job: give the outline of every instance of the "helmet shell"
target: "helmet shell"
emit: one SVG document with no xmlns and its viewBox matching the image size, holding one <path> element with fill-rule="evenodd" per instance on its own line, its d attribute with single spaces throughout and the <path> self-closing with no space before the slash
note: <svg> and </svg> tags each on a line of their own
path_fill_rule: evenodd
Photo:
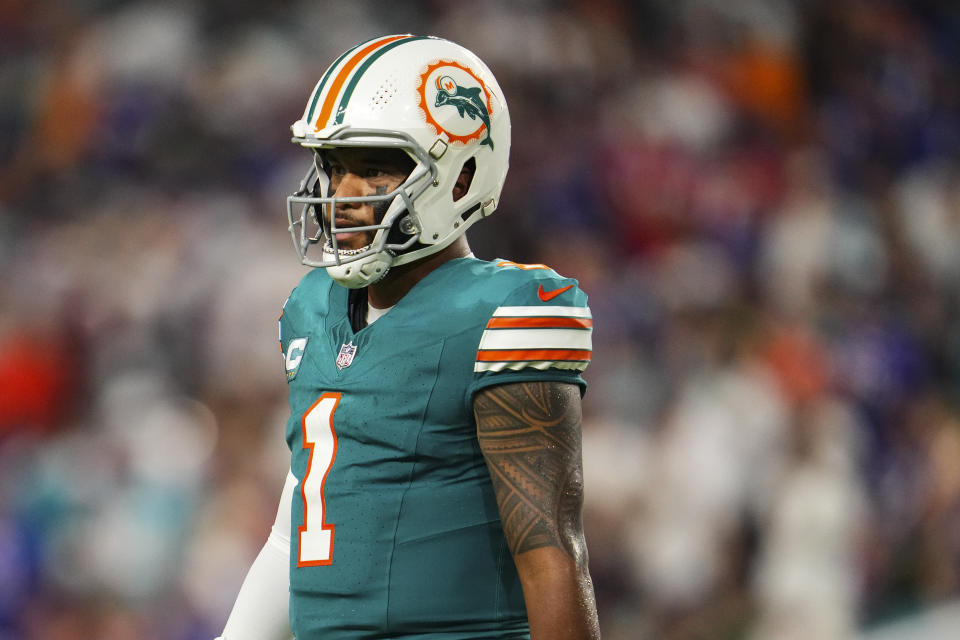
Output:
<svg viewBox="0 0 960 640">
<path fill-rule="evenodd" d="M 405 198 L 393 193 L 384 223 L 370 247 L 371 253 L 389 253 L 392 265 L 407 263 L 435 252 L 450 244 L 475 222 L 493 212 L 497 205 L 509 164 L 510 132 L 509 112 L 501 88 L 487 66 L 476 55 L 459 45 L 437 37 L 405 35 L 385 36 L 361 43 L 342 54 L 324 73 L 308 99 L 303 115 L 292 127 L 295 142 L 307 148 L 331 148 L 339 146 L 403 147 L 418 164 L 402 187 Z M 402 218 L 404 231 L 417 230 L 417 242 L 403 251 L 386 242 L 391 227 Z M 472 158 L 476 164 L 471 186 L 463 197 L 453 201 L 453 188 L 464 164 Z M 365 259 L 363 254 L 336 259 L 330 266 L 330 256 L 319 262 L 304 260 L 309 265 L 329 267 Z M 330 196 L 322 170 L 315 174 L 324 196 Z"/>
</svg>

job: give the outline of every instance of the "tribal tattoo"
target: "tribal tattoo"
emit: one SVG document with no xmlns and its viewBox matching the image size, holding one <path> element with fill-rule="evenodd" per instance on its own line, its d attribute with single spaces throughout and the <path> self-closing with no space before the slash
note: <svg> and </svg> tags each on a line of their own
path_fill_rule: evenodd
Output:
<svg viewBox="0 0 960 640">
<path fill-rule="evenodd" d="M 561 548 L 581 566 L 586 566 L 586 552 L 581 515 L 583 496 L 580 395 L 576 385 L 547 382 L 532 382 L 500 385 L 482 390 L 475 397 L 473 405 L 479 442 L 488 466 L 499 506 L 505 534 L 511 553 L 516 554 L 543 547 Z"/>
</svg>

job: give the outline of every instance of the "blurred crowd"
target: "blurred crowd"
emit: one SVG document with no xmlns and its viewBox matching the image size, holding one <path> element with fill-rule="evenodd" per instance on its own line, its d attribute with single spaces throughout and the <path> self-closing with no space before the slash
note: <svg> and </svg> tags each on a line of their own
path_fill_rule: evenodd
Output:
<svg viewBox="0 0 960 640">
<path fill-rule="evenodd" d="M 513 122 L 511 168 L 498 214 L 470 232 L 476 255 L 549 264 L 588 291 L 596 325 L 584 421 L 587 543 L 606 640 L 839 639 L 960 597 L 960 6 L 950 0 L 496 0 L 197 2 L 7 0 L 0 3 L 0 607 L 0 640 L 208 640 L 219 633 L 246 570 L 268 534 L 288 462 L 283 435 L 286 394 L 275 324 L 281 305 L 304 271 L 289 244 L 283 202 L 305 172 L 308 157 L 289 142 L 289 128 L 326 65 L 351 45 L 375 35 L 404 32 L 442 35 L 471 48 L 490 65 L 507 95 Z"/>
</svg>

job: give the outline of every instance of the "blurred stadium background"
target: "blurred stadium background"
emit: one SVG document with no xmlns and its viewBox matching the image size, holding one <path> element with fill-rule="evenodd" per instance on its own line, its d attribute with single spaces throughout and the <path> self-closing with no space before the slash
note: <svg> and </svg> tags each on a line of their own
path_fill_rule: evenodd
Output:
<svg viewBox="0 0 960 640">
<path fill-rule="evenodd" d="M 504 88 L 513 114 L 512 168 L 496 218 L 470 235 L 477 255 L 545 263 L 579 279 L 590 296 L 597 324 L 584 427 L 591 565 L 606 640 L 953 638 L 960 633 L 960 99 L 960 4 L 949 0 L 528 0 L 411 2 L 2 0 L 0 15 L 0 640 L 207 640 L 217 634 L 272 519 L 285 471 L 285 388 L 274 323 L 285 297 L 302 274 L 285 229 L 284 198 L 301 179 L 307 157 L 289 142 L 289 128 L 322 70 L 342 50 L 373 35 L 405 31 L 445 36 L 471 48 L 490 64 Z"/>
</svg>

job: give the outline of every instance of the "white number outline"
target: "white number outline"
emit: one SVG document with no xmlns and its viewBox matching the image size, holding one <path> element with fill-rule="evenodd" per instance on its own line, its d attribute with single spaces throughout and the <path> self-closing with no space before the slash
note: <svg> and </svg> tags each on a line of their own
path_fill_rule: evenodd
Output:
<svg viewBox="0 0 960 640">
<path fill-rule="evenodd" d="M 301 422 L 302 426 L 303 448 L 309 452 L 307 467 L 300 485 L 300 494 L 303 501 L 303 523 L 298 528 L 299 537 L 297 567 L 326 566 L 332 563 L 335 526 L 326 522 L 325 485 L 326 479 L 336 457 L 338 444 L 333 418 L 341 398 L 341 393 L 326 392 L 305 412 Z M 320 472 L 320 481 L 317 485 L 317 472 Z M 319 514 L 315 509 L 319 505 Z M 306 544 L 307 553 L 303 552 Z"/>
</svg>

